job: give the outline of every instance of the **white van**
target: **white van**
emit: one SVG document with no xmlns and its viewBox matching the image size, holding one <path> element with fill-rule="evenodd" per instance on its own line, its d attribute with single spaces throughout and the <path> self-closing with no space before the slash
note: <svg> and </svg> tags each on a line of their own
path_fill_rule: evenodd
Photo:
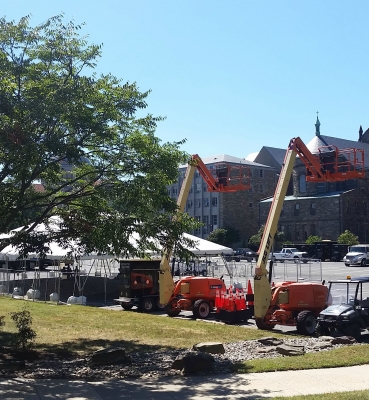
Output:
<svg viewBox="0 0 369 400">
<path fill-rule="evenodd" d="M 361 244 L 357 245 L 354 245 L 349 247 L 349 251 L 343 259 L 344 262 L 346 266 L 354 265 L 358 265 L 363 266 L 369 265 L 369 244 Z"/>
</svg>

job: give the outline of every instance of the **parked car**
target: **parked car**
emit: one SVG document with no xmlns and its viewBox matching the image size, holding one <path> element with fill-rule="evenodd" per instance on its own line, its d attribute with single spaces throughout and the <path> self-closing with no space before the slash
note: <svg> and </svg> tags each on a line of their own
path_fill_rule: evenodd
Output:
<svg viewBox="0 0 369 400">
<path fill-rule="evenodd" d="M 344 262 L 346 266 L 355 265 L 365 266 L 368 264 L 369 252 L 369 245 L 365 244 L 361 245 L 354 245 L 349 247 L 349 251 L 343 259 Z"/>
<path fill-rule="evenodd" d="M 255 252 L 249 248 L 238 248 L 235 252 L 234 254 L 237 258 L 238 256 L 240 260 L 245 260 L 250 261 L 255 260 L 257 259 L 257 255 L 256 252 Z"/>
</svg>

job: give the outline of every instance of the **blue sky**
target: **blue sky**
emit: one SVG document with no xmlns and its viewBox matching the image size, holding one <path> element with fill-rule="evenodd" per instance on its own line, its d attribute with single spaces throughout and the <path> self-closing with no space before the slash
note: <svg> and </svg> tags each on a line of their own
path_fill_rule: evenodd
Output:
<svg viewBox="0 0 369 400">
<path fill-rule="evenodd" d="M 357 141 L 359 127 L 369 128 L 369 100 L 366 95 L 369 91 L 369 2 L 365 0 L 299 0 L 222 0 L 87 0 L 14 0 L 0 3 L 0 15 L 15 21 L 30 13 L 32 26 L 64 11 L 65 19 L 85 24 L 82 33 L 88 34 L 90 43 L 103 44 L 102 56 L 96 71 L 103 73 L 109 72 L 125 81 L 136 82 L 141 91 L 153 90 L 148 98 L 148 113 L 167 117 L 159 124 L 156 134 L 164 142 L 188 139 L 181 148 L 191 154 L 197 153 L 202 157 L 225 154 L 243 158 L 265 146 L 286 148 L 291 138 L 299 135 L 306 143 L 314 136 L 316 116 L 318 110 L 322 134 Z"/>
</svg>

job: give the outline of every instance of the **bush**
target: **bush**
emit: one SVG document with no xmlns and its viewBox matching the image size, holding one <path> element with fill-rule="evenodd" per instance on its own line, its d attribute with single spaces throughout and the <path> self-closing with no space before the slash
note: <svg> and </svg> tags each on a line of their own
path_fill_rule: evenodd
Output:
<svg viewBox="0 0 369 400">
<path fill-rule="evenodd" d="M 308 244 L 315 244 L 313 243 L 318 242 L 322 241 L 322 238 L 318 236 L 314 235 L 312 235 L 307 238 L 305 243 Z"/>
<path fill-rule="evenodd" d="M 341 244 L 355 245 L 359 243 L 358 236 L 355 235 L 351 232 L 347 230 L 346 230 L 337 238 L 337 242 Z"/>
<path fill-rule="evenodd" d="M 18 331 L 15 337 L 15 345 L 19 348 L 24 352 L 29 349 L 33 347 L 34 343 L 34 339 L 36 338 L 36 332 L 31 328 L 32 322 L 32 318 L 30 312 L 24 307 L 22 311 L 18 312 L 14 312 L 10 313 L 11 319 L 14 321 Z"/>
</svg>

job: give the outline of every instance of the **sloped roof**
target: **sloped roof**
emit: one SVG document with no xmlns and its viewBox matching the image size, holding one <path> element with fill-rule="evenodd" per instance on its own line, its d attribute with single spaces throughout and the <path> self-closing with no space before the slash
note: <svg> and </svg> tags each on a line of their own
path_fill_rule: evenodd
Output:
<svg viewBox="0 0 369 400">
<path fill-rule="evenodd" d="M 312 140 L 306 144 L 307 148 L 313 153 L 318 153 L 318 148 L 325 146 L 333 145 L 340 149 L 353 148 L 360 149 L 364 150 L 364 159 L 365 167 L 369 169 L 369 144 L 356 141 L 339 138 L 322 135 L 318 136 L 314 136 Z"/>
<path fill-rule="evenodd" d="M 284 201 L 296 201 L 294 200 L 302 201 L 321 198 L 330 198 L 339 197 L 344 193 L 351 191 L 353 190 L 351 189 L 347 191 L 341 191 L 331 192 L 327 193 L 315 194 L 311 196 L 299 196 L 297 197 L 292 195 L 284 197 Z M 273 197 L 269 197 L 259 201 L 262 203 L 268 203 L 273 201 Z"/>
<path fill-rule="evenodd" d="M 281 165 L 282 165 L 286 154 L 287 148 L 285 149 L 275 148 L 271 147 L 263 146 L 264 149 L 269 152 L 272 157 Z"/>
<path fill-rule="evenodd" d="M 224 154 L 213 156 L 201 158 L 204 164 L 212 164 L 224 162 L 238 164 L 247 165 L 255 167 L 264 168 L 272 168 L 272 167 L 265 165 L 253 162 L 242 158 L 231 156 Z M 180 167 L 182 168 L 187 166 L 187 164 L 185 165 L 181 165 Z"/>
</svg>

